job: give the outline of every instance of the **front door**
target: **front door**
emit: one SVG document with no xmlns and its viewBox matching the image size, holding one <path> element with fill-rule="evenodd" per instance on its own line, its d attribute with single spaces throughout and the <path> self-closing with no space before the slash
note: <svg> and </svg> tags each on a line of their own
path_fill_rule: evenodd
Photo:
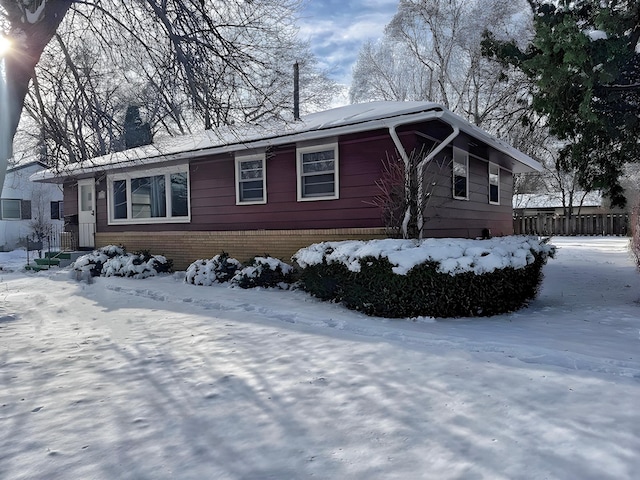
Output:
<svg viewBox="0 0 640 480">
<path fill-rule="evenodd" d="M 78 248 L 95 248 L 95 228 L 96 224 L 95 213 L 95 183 L 94 179 L 78 180 L 78 223 L 79 229 Z"/>
</svg>

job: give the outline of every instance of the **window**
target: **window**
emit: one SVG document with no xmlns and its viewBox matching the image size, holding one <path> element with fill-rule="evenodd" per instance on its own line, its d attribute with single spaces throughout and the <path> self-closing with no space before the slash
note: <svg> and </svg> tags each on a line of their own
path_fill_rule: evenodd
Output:
<svg viewBox="0 0 640 480">
<path fill-rule="evenodd" d="M 338 180 L 338 148 L 337 144 L 331 144 L 320 146 L 299 148 L 297 152 L 298 201 L 336 199 L 339 197 L 338 193 L 339 189 Z"/>
<path fill-rule="evenodd" d="M 236 179 L 236 204 L 262 204 L 266 203 L 266 187 L 265 158 L 263 154 L 259 155 L 255 155 L 242 157 L 236 157 L 235 161 Z"/>
<path fill-rule="evenodd" d="M 21 220 L 22 216 L 21 205 L 22 201 L 18 199 L 1 199 L 1 214 L 3 220 Z"/>
<path fill-rule="evenodd" d="M 131 190 L 131 210 L 132 218 L 138 219 L 141 218 L 151 218 L 166 217 L 167 207 L 167 197 L 165 175 L 156 175 L 147 177 L 134 178 L 130 180 Z"/>
<path fill-rule="evenodd" d="M 109 223 L 152 223 L 185 222 L 190 221 L 189 210 L 189 189 L 187 167 L 178 167 L 167 171 L 155 171 L 142 174 L 121 174 L 110 176 L 108 180 Z"/>
<path fill-rule="evenodd" d="M 500 193 L 499 189 L 500 183 L 500 168 L 497 164 L 489 163 L 489 178 L 489 204 L 500 204 Z"/>
<path fill-rule="evenodd" d="M 64 218 L 63 203 L 62 201 L 51 201 L 50 204 L 50 218 L 53 220 L 57 220 L 62 219 Z"/>
<path fill-rule="evenodd" d="M 453 197 L 457 199 L 468 199 L 468 173 L 469 169 L 468 164 L 468 153 L 458 148 L 454 147 L 453 150 Z"/>
</svg>

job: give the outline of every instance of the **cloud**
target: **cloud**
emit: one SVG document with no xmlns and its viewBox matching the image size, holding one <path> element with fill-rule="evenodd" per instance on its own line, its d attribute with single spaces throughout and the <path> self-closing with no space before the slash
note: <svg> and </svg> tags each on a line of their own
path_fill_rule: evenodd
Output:
<svg viewBox="0 0 640 480">
<path fill-rule="evenodd" d="M 383 36 L 385 26 L 389 23 L 396 11 L 398 0 L 351 1 L 335 0 L 319 2 L 308 2 L 299 20 L 300 36 L 303 40 L 308 40 L 320 66 L 328 70 L 336 81 L 347 85 L 351 83 L 351 72 L 358 55 L 361 45 L 368 40 L 375 40 Z"/>
</svg>

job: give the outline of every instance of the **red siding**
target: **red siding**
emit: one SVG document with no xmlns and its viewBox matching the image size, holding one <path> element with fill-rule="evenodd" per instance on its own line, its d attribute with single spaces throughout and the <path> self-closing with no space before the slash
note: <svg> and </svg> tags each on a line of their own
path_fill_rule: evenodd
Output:
<svg viewBox="0 0 640 480">
<path fill-rule="evenodd" d="M 469 161 L 469 200 L 454 199 L 452 193 L 451 178 L 452 174 L 450 165 L 445 161 L 443 168 L 437 169 L 435 161 L 427 172 L 430 182 L 435 179 L 437 184 L 433 190 L 432 197 L 425 211 L 425 237 L 478 237 L 482 235 L 484 228 L 489 229 L 494 236 L 509 235 L 513 233 L 513 226 L 511 201 L 513 184 L 512 175 L 509 171 L 501 169 L 500 182 L 500 205 L 489 204 L 488 162 L 470 156 Z M 444 155 L 451 159 L 451 149 Z"/>
<path fill-rule="evenodd" d="M 106 191 L 105 174 L 99 175 L 97 207 L 97 232 L 225 231 L 373 228 L 383 227 L 380 210 L 369 202 L 379 192 L 375 182 L 380 179 L 383 161 L 398 156 L 387 129 L 345 136 L 339 139 L 339 199 L 297 202 L 296 146 L 292 144 L 270 150 L 267 155 L 266 168 L 267 203 L 263 205 L 235 205 L 234 159 L 232 155 L 224 155 L 193 161 L 190 166 L 191 222 L 187 224 L 107 225 L 107 199 L 99 193 Z M 476 154 L 492 155 L 491 160 L 503 166 L 501 178 L 501 205 L 489 205 L 487 162 L 470 157 L 470 199 L 466 201 L 452 199 L 450 165 L 438 172 L 438 182 L 425 214 L 426 236 L 453 236 L 472 237 L 480 235 L 483 228 L 490 228 L 495 235 L 512 233 L 512 226 L 510 158 L 476 146 Z M 423 141 L 413 134 L 416 129 L 442 138 L 450 132 L 439 125 L 431 133 L 429 125 L 412 126 L 397 129 L 408 152 Z M 65 213 L 77 213 L 77 187 L 65 183 Z M 456 144 L 464 149 L 468 139 L 463 135 L 456 139 Z M 441 155 L 451 159 L 451 149 L 447 148 Z"/>
<path fill-rule="evenodd" d="M 64 213 L 65 216 L 77 214 L 78 212 L 78 194 L 77 183 L 74 181 L 65 181 L 63 185 L 63 191 Z"/>
</svg>

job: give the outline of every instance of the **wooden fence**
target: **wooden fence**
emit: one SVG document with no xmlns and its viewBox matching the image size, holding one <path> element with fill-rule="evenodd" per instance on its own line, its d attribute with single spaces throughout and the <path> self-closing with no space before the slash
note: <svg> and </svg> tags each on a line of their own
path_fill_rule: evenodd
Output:
<svg viewBox="0 0 640 480">
<path fill-rule="evenodd" d="M 514 216 L 514 234 L 550 235 L 612 235 L 625 236 L 629 234 L 629 215 L 625 213 L 621 214 L 600 214 L 582 215 L 574 216 L 569 220 L 563 215 L 545 214 L 541 214 L 533 216 Z"/>
</svg>

